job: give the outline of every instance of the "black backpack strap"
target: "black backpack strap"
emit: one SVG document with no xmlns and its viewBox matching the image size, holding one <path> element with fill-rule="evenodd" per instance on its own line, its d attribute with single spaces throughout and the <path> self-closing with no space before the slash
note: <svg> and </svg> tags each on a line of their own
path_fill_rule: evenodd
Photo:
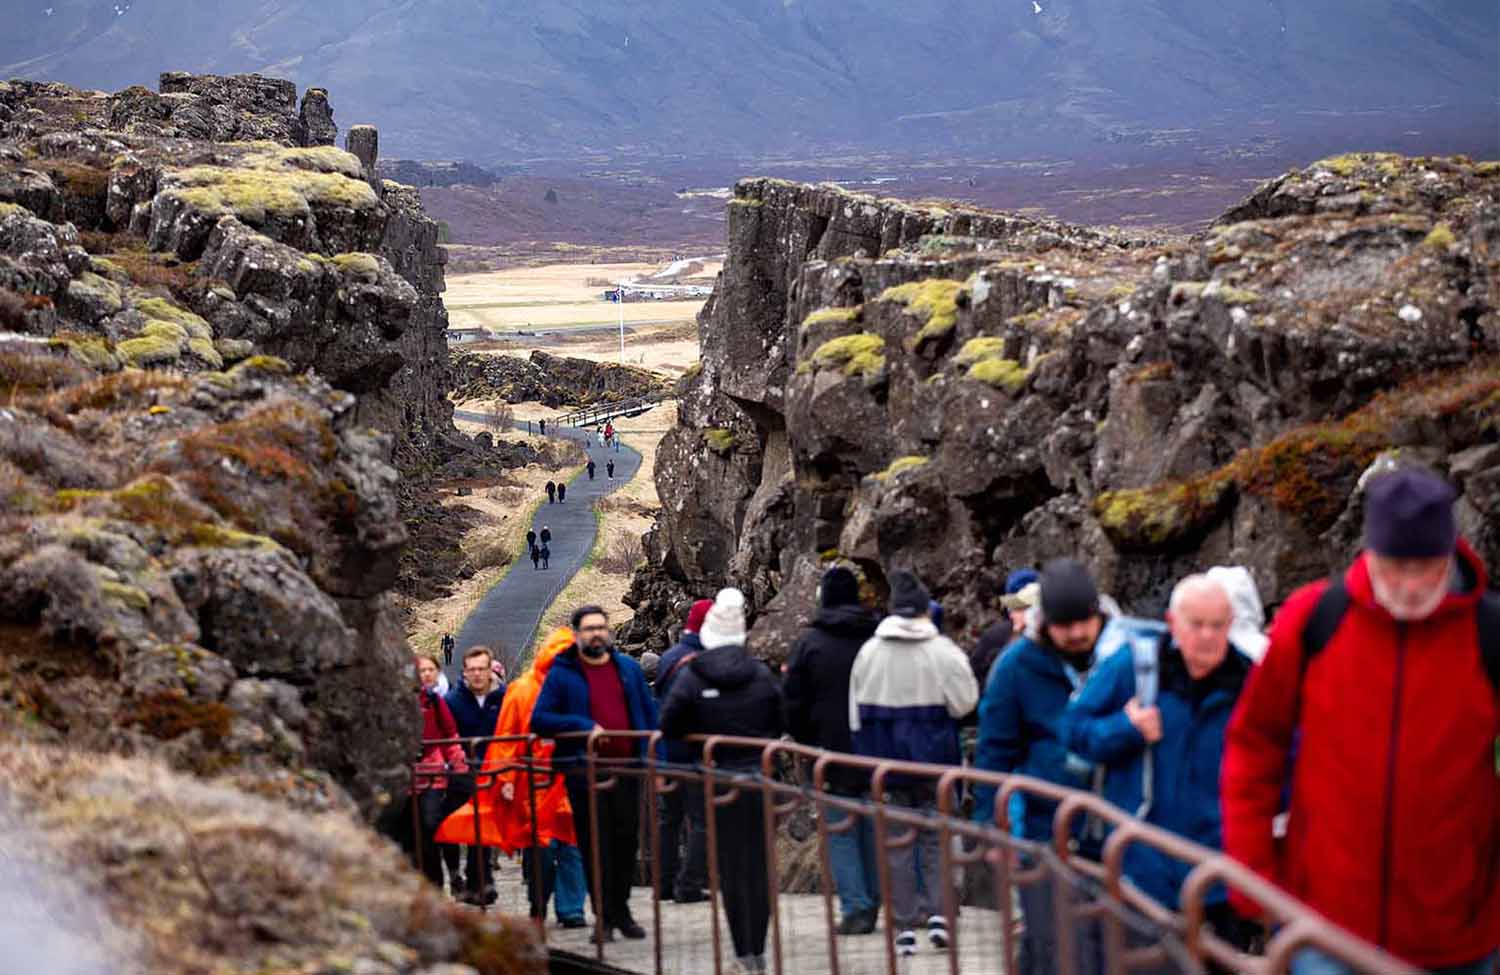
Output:
<svg viewBox="0 0 1500 975">
<path fill-rule="evenodd" d="M 1320 597 L 1302 630 L 1302 652 L 1300 668 L 1304 677 L 1310 663 L 1328 644 L 1350 607 L 1350 597 L 1342 575 L 1333 578 Z"/>
<path fill-rule="evenodd" d="M 1478 637 L 1482 663 L 1493 688 L 1500 694 L 1500 593 L 1488 590 L 1481 595 L 1477 609 Z"/>
</svg>

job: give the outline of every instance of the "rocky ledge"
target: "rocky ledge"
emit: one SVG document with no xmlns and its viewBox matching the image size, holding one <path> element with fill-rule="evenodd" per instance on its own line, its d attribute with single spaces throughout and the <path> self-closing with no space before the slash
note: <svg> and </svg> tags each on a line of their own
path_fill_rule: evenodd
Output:
<svg viewBox="0 0 1500 975">
<path fill-rule="evenodd" d="M 459 351 L 451 355 L 455 394 L 458 400 L 483 399 L 498 400 L 509 403 L 538 402 L 550 407 L 583 406 L 665 395 L 672 389 L 672 380 L 660 374 L 633 366 L 554 355 L 534 350 L 528 358 Z"/>
<path fill-rule="evenodd" d="M 733 582 L 747 591 L 757 612 L 751 639 L 760 654 L 778 659 L 808 615 L 820 570 L 835 559 L 855 563 L 877 597 L 892 566 L 914 566 L 944 603 L 953 632 L 970 638 L 993 617 L 1005 570 L 1069 552 L 1084 557 L 1127 609 L 1158 613 L 1174 580 L 1194 567 L 1229 562 L 1248 565 L 1269 603 L 1345 562 L 1358 546 L 1358 480 L 1373 462 L 1431 464 L 1461 486 L 1463 527 L 1491 564 L 1500 564 L 1500 437 L 1500 162 L 1351 153 L 1271 180 L 1201 235 L 1166 239 L 967 210 L 927 208 L 772 180 L 742 181 L 728 207 L 729 261 L 699 321 L 704 366 L 683 390 L 679 426 L 662 441 L 656 475 L 663 508 L 630 600 L 639 608 L 627 642 L 658 643 L 687 600 Z"/>
</svg>

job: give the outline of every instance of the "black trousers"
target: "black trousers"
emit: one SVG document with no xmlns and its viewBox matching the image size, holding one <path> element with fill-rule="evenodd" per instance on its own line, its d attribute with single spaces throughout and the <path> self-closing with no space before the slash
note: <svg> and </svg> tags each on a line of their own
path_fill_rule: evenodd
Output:
<svg viewBox="0 0 1500 975">
<path fill-rule="evenodd" d="M 591 903 L 596 915 L 602 917 L 606 927 L 620 927 L 634 921 L 628 904 L 639 845 L 640 807 L 640 781 L 623 775 L 617 776 L 614 787 L 597 792 L 599 829 L 596 836 L 589 817 L 587 774 L 581 769 L 567 773 L 565 783 L 571 805 Z M 603 890 L 594 890 L 592 859 L 595 842 L 599 847 Z"/>
<path fill-rule="evenodd" d="M 415 800 L 418 804 L 421 826 L 417 848 L 420 852 L 422 870 L 429 880 L 441 889 L 444 881 L 443 868 L 449 844 L 440 845 L 435 842 L 435 834 L 447 816 L 463 805 L 468 798 L 457 792 L 433 789 L 428 789 L 419 793 Z M 453 865 L 451 869 L 455 871 L 459 855 L 458 848 L 454 845 L 452 852 Z"/>
<path fill-rule="evenodd" d="M 700 896 L 707 885 L 706 838 L 702 785 L 681 782 L 677 789 L 660 796 L 661 896 Z"/>
<path fill-rule="evenodd" d="M 763 813 L 763 797 L 759 792 L 747 790 L 729 805 L 716 808 L 716 849 L 721 892 L 736 957 L 764 955 L 770 910 Z"/>
</svg>

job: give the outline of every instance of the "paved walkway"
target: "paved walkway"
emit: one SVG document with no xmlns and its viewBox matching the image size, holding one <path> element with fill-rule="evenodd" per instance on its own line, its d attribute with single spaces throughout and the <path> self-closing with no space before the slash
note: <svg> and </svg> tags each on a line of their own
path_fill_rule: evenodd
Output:
<svg viewBox="0 0 1500 975">
<path fill-rule="evenodd" d="M 549 424 L 548 436 L 588 442 L 587 450 L 596 463 L 596 475 L 591 482 L 585 470 L 567 485 L 567 500 L 558 504 L 541 504 L 532 527 L 539 535 L 545 525 L 552 532 L 550 568 L 534 571 L 528 553 L 517 552 L 517 561 L 499 584 L 486 594 L 464 622 L 456 637 L 454 660 L 446 669 L 450 683 L 459 680 L 463 649 L 478 643 L 495 648 L 509 675 L 516 675 L 520 657 L 530 647 L 544 612 L 582 566 L 595 543 L 597 521 L 592 509 L 594 501 L 621 487 L 638 473 L 642 459 L 640 453 L 622 444 L 619 450 L 598 447 L 597 439 L 589 440 L 592 431 L 567 427 L 554 428 Z M 455 419 L 483 423 L 489 418 L 483 414 L 455 411 Z M 615 460 L 614 479 L 606 477 L 606 461 Z"/>
</svg>

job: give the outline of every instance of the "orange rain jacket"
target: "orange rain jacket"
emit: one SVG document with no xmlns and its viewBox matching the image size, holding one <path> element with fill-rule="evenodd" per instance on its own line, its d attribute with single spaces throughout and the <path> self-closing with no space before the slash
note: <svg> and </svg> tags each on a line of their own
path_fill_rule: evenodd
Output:
<svg viewBox="0 0 1500 975">
<path fill-rule="evenodd" d="M 554 743 L 540 740 L 534 746 L 536 789 L 536 838 L 532 835 L 529 775 L 522 769 L 496 774 L 488 786 L 478 790 L 478 814 L 480 818 L 480 845 L 500 847 L 510 852 L 536 844 L 544 847 L 554 839 L 577 845 L 572 812 L 561 774 L 546 784 Z M 555 658 L 574 644 L 574 631 L 563 626 L 552 633 L 542 644 L 527 671 L 511 683 L 506 692 L 494 732 L 495 736 L 527 736 L 533 707 Z M 447 817 L 435 837 L 439 843 L 475 844 L 475 802 L 470 802 Z M 525 761 L 526 741 L 501 741 L 488 745 L 482 767 L 486 771 Z M 509 802 L 503 795 L 506 784 L 514 790 Z"/>
</svg>

